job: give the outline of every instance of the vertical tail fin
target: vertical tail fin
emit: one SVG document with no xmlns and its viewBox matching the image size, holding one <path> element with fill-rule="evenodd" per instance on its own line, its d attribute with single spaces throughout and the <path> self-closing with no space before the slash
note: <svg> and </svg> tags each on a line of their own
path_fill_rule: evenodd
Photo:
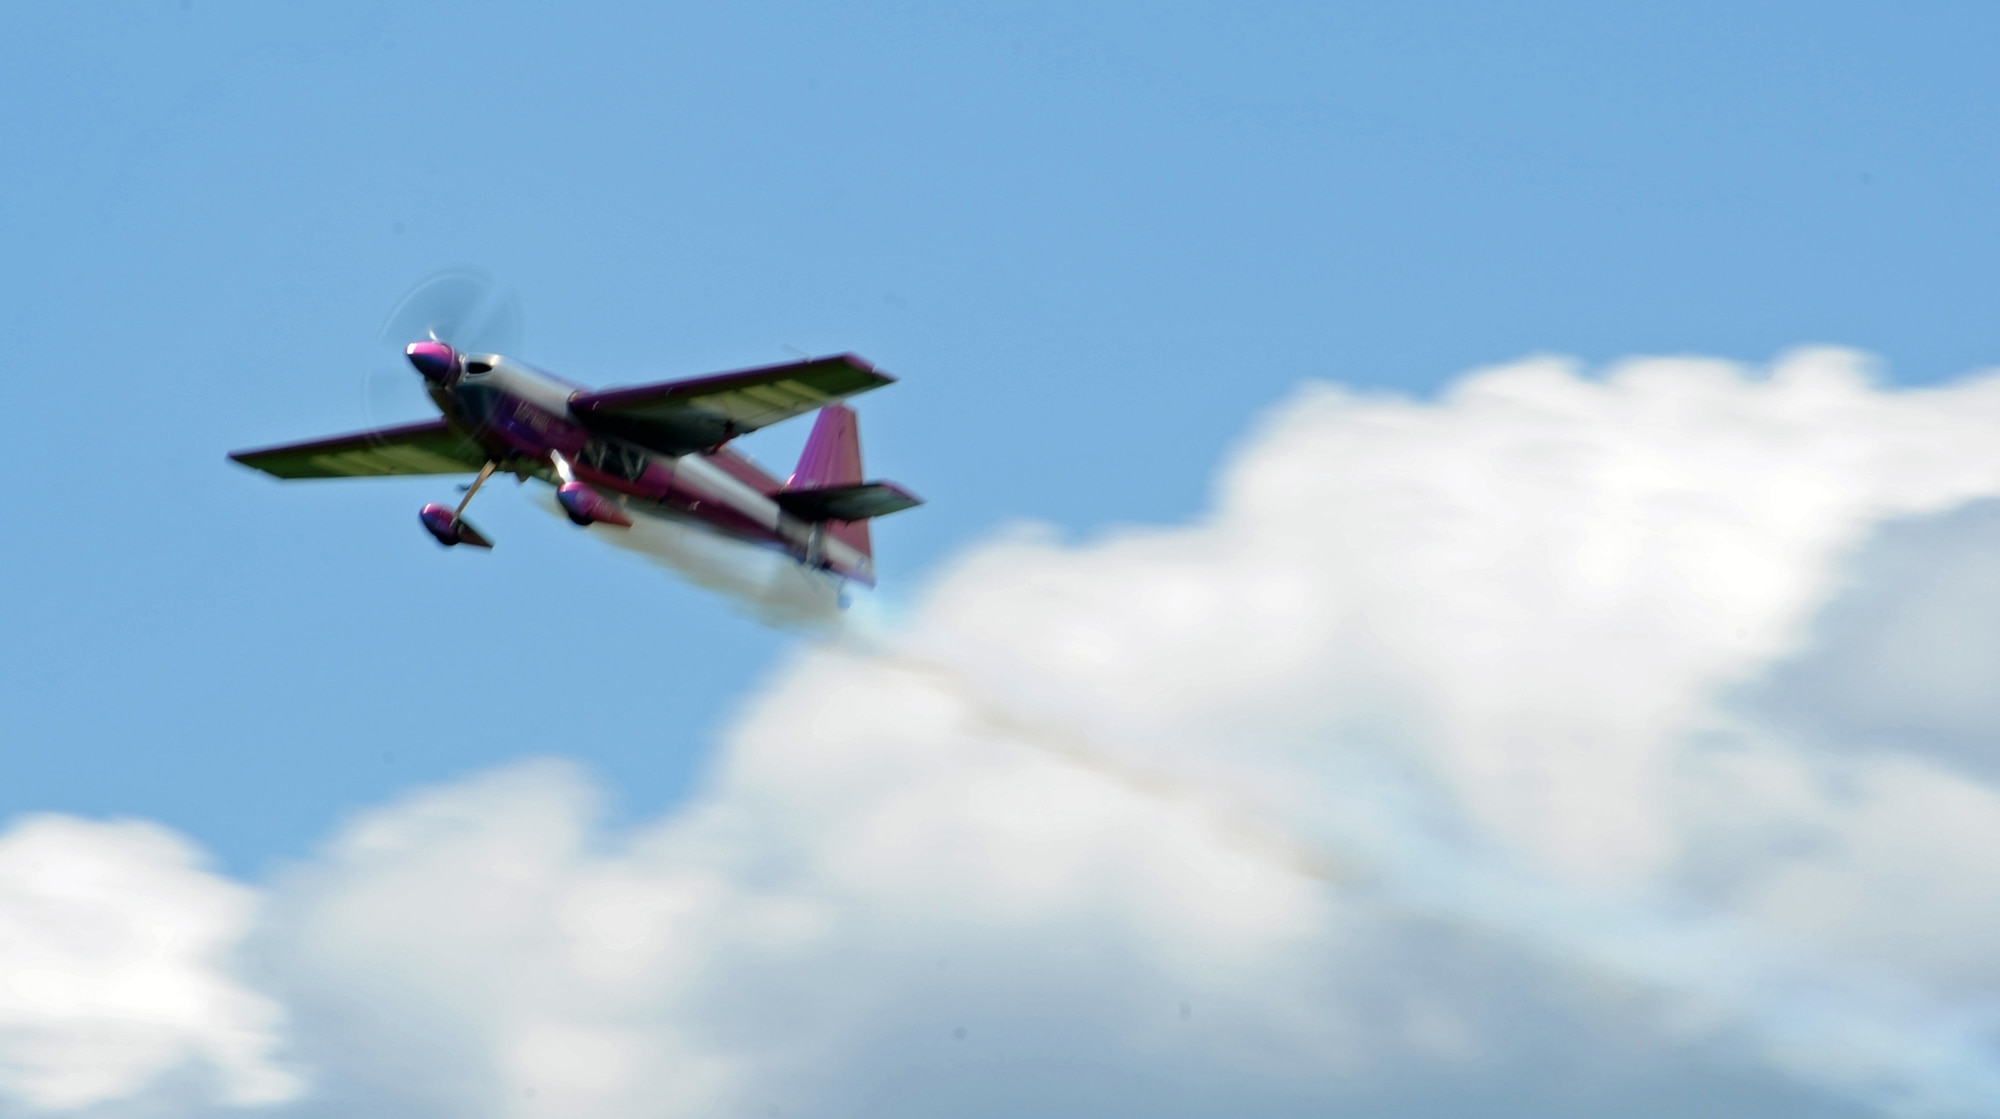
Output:
<svg viewBox="0 0 2000 1119">
<path fill-rule="evenodd" d="M 786 484 L 791 489 L 817 488 L 860 483 L 863 479 L 857 416 L 847 406 L 835 404 L 821 409 L 794 472 Z"/>
<path fill-rule="evenodd" d="M 852 485 L 864 481 L 857 416 L 850 408 L 836 404 L 821 409 L 794 472 L 786 483 L 787 490 Z M 826 533 L 854 548 L 872 561 L 872 548 L 867 520 L 845 521 L 825 521 Z M 872 582 L 872 571 L 867 580 Z"/>
</svg>

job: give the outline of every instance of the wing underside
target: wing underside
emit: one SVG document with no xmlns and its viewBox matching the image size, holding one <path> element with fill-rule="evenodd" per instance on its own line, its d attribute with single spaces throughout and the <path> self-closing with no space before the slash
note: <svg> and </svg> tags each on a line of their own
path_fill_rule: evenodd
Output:
<svg viewBox="0 0 2000 1119">
<path fill-rule="evenodd" d="M 590 427 L 675 456 L 715 447 L 738 435 L 744 434 L 894 381 L 854 355 L 840 355 L 707 377 L 581 394 L 571 399 L 571 414 Z"/>
<path fill-rule="evenodd" d="M 489 458 L 482 447 L 440 420 L 230 454 L 231 459 L 281 479 L 297 479 L 470 473 L 478 471 Z"/>
</svg>

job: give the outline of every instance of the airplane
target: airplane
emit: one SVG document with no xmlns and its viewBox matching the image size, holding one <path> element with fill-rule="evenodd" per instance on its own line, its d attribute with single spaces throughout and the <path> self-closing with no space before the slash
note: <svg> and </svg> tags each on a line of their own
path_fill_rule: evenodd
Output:
<svg viewBox="0 0 2000 1119">
<path fill-rule="evenodd" d="M 230 454 L 232 460 L 283 480 L 369 476 L 477 474 L 456 506 L 428 503 L 419 513 L 421 524 L 441 545 L 491 548 L 491 542 L 465 519 L 466 509 L 486 482 L 501 472 L 551 483 L 563 511 L 574 524 L 630 528 L 637 516 L 691 523 L 735 539 L 779 550 L 808 568 L 873 587 L 876 579 L 868 521 L 919 505 L 922 500 L 891 481 L 864 481 L 857 417 L 841 400 L 894 382 L 856 355 L 844 354 L 688 379 L 594 391 L 496 353 L 464 353 L 433 335 L 404 349 L 442 418 Z M 817 409 L 817 417 L 794 472 L 782 482 L 727 445 L 736 437 Z"/>
</svg>

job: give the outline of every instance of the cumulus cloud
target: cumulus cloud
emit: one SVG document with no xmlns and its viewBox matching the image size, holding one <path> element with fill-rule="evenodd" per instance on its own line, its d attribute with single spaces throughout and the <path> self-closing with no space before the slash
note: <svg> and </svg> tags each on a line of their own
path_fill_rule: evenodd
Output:
<svg viewBox="0 0 2000 1119">
<path fill-rule="evenodd" d="M 859 616 L 752 696 L 701 793 L 662 821 L 608 832 L 587 775 L 559 761 L 507 770 L 381 806 L 276 883 L 254 947 L 320 1085 L 298 1113 L 468 1115 L 1320 1114 L 1344 1106 L 1375 1115 L 2000 1114 L 1996 1022 L 2000 788 L 1975 757 L 1995 739 L 1979 672 L 1929 668 L 1986 642 L 1954 610 L 1984 603 L 1982 503 L 2000 492 L 2000 379 L 1887 392 L 1854 354 L 1811 350 L 1758 370 L 1710 361 L 1648 359 L 1590 375 L 1551 359 L 1476 372 L 1434 402 L 1309 387 L 1272 414 L 1220 477 L 1212 512 L 1189 526 L 1123 529 L 1081 544 L 1022 529 L 962 557 L 894 624 Z"/>
<path fill-rule="evenodd" d="M 298 1096 L 302 1082 L 274 1059 L 282 1016 L 278 1005 L 246 988 L 233 971 L 231 957 L 253 920 L 256 901 L 250 891 L 208 872 L 188 844 L 160 827 L 138 822 L 98 823 L 55 815 L 21 819 L 0 836 L 0 1102 L 10 1096 L 36 1110 L 71 1110 L 135 1095 L 156 1085 L 162 1075 L 194 1064 L 213 1081 L 213 1096 L 236 1105 L 275 1104 Z"/>
<path fill-rule="evenodd" d="M 1992 732 L 2000 723 L 2000 582 L 1994 579 L 1994 557 L 2000 554 L 2000 500 L 1972 502 L 1945 514 L 1886 523 L 1847 566 L 1854 587 L 1815 620 L 1809 648 L 1744 689 L 1742 700 L 1793 734 L 1832 749 L 1907 751 L 1993 779 L 2000 779 L 2000 740 Z"/>
</svg>

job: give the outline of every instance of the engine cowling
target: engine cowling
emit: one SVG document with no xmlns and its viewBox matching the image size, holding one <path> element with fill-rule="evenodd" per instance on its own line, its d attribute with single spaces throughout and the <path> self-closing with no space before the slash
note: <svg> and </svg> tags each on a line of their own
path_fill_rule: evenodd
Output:
<svg viewBox="0 0 2000 1119">
<path fill-rule="evenodd" d="M 448 385 L 456 376 L 459 370 L 458 356 L 452 347 L 440 341 L 432 340 L 412 343 L 405 348 L 407 360 L 429 381 L 438 385 Z"/>
<path fill-rule="evenodd" d="M 480 548 L 490 548 L 492 544 L 467 522 L 456 516 L 454 510 L 441 504 L 433 503 L 425 505 L 420 512 L 420 520 L 427 531 L 442 544 L 448 547 L 463 544 Z"/>
<path fill-rule="evenodd" d="M 582 526 L 598 523 L 630 528 L 632 522 L 628 515 L 614 502 L 600 494 L 588 484 L 580 481 L 570 481 L 559 486 L 557 492 L 558 500 L 573 523 Z"/>
</svg>

